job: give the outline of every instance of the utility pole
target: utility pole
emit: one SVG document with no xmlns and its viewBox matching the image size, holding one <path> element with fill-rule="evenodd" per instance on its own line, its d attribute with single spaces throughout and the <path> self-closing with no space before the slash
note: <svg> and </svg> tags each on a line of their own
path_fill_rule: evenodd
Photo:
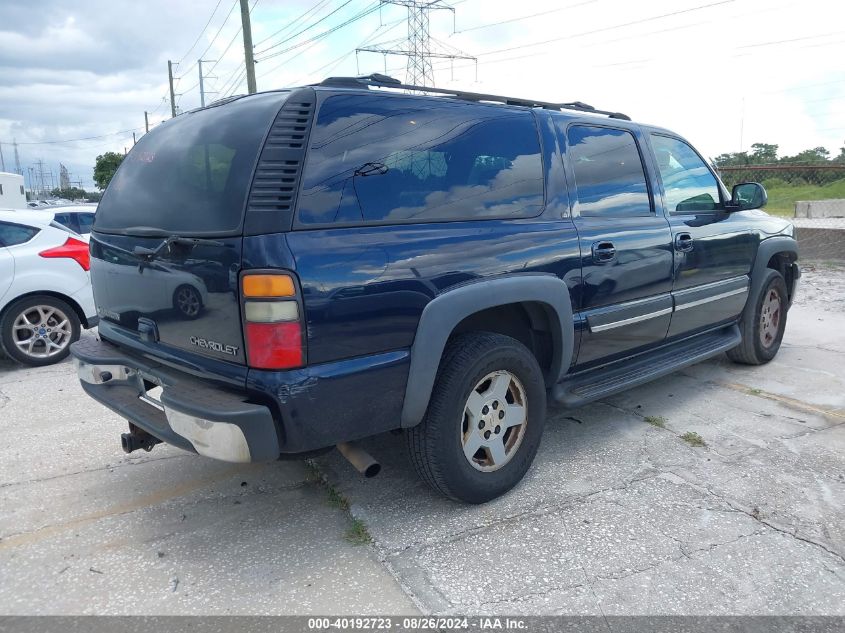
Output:
<svg viewBox="0 0 845 633">
<path fill-rule="evenodd" d="M 137 133 L 133 132 L 133 147 L 136 143 L 136 134 Z"/>
<path fill-rule="evenodd" d="M 2 142 L 0 142 L 0 171 L 5 172 L 5 163 L 2 150 Z"/>
<path fill-rule="evenodd" d="M 145 122 L 145 133 L 148 133 L 149 131 L 149 127 L 148 112 L 146 111 L 144 112 Z"/>
<path fill-rule="evenodd" d="M 205 107 L 204 81 L 202 66 L 203 60 L 199 58 L 198 62 L 199 82 L 199 86 L 201 101 L 201 107 Z"/>
<path fill-rule="evenodd" d="M 252 94 L 256 93 L 255 63 L 254 58 L 249 9 L 248 0 L 240 0 L 245 56 L 245 61 L 248 93 Z"/>
<path fill-rule="evenodd" d="M 170 95 L 170 99 L 172 118 L 175 118 L 176 114 L 176 109 L 174 89 L 172 67 L 173 65 L 172 61 L 168 60 L 169 91 Z"/>
</svg>

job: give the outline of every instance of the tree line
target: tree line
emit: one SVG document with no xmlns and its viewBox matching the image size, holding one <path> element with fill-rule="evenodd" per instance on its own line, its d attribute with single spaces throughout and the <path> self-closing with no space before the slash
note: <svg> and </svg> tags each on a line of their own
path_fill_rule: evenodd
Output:
<svg viewBox="0 0 845 633">
<path fill-rule="evenodd" d="M 845 147 L 840 148 L 839 154 L 832 158 L 830 153 L 825 147 L 817 147 L 802 151 L 792 156 L 778 157 L 779 144 L 755 143 L 751 146 L 751 151 L 724 153 L 718 156 L 714 160 L 716 167 L 743 166 L 779 164 L 815 164 L 827 162 L 841 163 L 845 164 Z"/>
</svg>

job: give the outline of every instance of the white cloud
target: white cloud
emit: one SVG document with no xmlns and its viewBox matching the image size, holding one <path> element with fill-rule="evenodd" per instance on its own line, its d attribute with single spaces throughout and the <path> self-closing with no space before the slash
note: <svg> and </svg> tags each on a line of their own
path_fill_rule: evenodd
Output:
<svg viewBox="0 0 845 633">
<path fill-rule="evenodd" d="M 431 14 L 431 33 L 439 42 L 479 57 L 477 82 L 473 63 L 435 60 L 437 84 L 558 101 L 580 100 L 678 131 L 709 155 L 746 148 L 753 142 L 778 143 L 784 154 L 823 144 L 834 154 L 845 142 L 845 4 L 826 0 L 640 0 L 535 0 L 529 4 L 498 0 L 454 0 L 458 33 L 451 35 L 452 17 L 448 10 Z M 143 110 L 154 111 L 153 122 L 169 115 L 165 62 L 182 58 L 214 10 L 215 0 L 150 1 L 79 0 L 73 3 L 46 0 L 35 18 L 27 2 L 0 4 L 0 136 L 8 169 L 11 165 L 11 138 L 23 143 L 90 136 L 143 127 Z M 392 74 L 404 79 L 405 59 L 368 53 L 353 54 L 362 43 L 396 45 L 405 34 L 403 7 L 385 7 L 319 41 L 258 63 L 259 89 L 279 88 L 292 82 L 312 82 L 331 75 L 384 72 L 385 63 Z M 211 92 L 237 88 L 243 61 L 239 11 L 230 0 L 222 0 L 210 26 L 176 70 L 180 106 L 185 110 L 199 105 L 195 58 L 207 48 L 205 58 L 220 60 L 206 86 Z M 260 0 L 252 15 L 255 49 L 263 50 L 341 6 L 331 1 L 296 24 L 295 19 L 315 5 L 311 0 Z M 131 132 L 100 139 L 60 145 L 20 145 L 24 167 L 42 157 L 57 174 L 60 160 L 89 186 L 95 155 L 131 144 Z M 273 49 L 278 51 L 350 18 L 373 3 L 355 0 L 304 35 Z M 536 12 L 544 15 L 522 20 L 513 20 Z M 499 27 L 473 28 L 505 20 Z M 229 14 L 218 38 L 213 37 Z"/>
</svg>

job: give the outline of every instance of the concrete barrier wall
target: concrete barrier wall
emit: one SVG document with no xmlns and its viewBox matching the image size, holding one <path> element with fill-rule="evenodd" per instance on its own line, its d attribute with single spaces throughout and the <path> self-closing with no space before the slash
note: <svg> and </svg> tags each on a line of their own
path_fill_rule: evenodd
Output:
<svg viewBox="0 0 845 633">
<path fill-rule="evenodd" d="M 829 200 L 806 201 L 796 201 L 795 206 L 794 218 L 845 218 L 845 199 L 827 199 Z"/>
<path fill-rule="evenodd" d="M 845 229 L 818 228 L 796 227 L 796 235 L 799 247 L 799 258 L 803 260 L 828 260 L 845 261 Z"/>
</svg>

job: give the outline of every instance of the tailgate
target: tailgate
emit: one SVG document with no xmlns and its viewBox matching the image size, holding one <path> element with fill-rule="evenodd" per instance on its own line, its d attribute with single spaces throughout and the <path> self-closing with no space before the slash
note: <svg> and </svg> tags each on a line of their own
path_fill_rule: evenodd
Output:
<svg viewBox="0 0 845 633">
<path fill-rule="evenodd" d="M 242 238 L 217 238 L 214 244 L 173 246 L 151 260 L 135 253 L 137 248 L 155 251 L 163 239 L 96 234 L 91 241 L 91 277 L 99 318 L 108 324 L 104 330 L 108 337 L 108 325 L 114 325 L 135 335 L 145 351 L 155 353 L 155 346 L 160 345 L 187 351 L 191 353 L 240 364 L 245 364 L 238 289 L 238 272 L 240 267 Z"/>
</svg>

